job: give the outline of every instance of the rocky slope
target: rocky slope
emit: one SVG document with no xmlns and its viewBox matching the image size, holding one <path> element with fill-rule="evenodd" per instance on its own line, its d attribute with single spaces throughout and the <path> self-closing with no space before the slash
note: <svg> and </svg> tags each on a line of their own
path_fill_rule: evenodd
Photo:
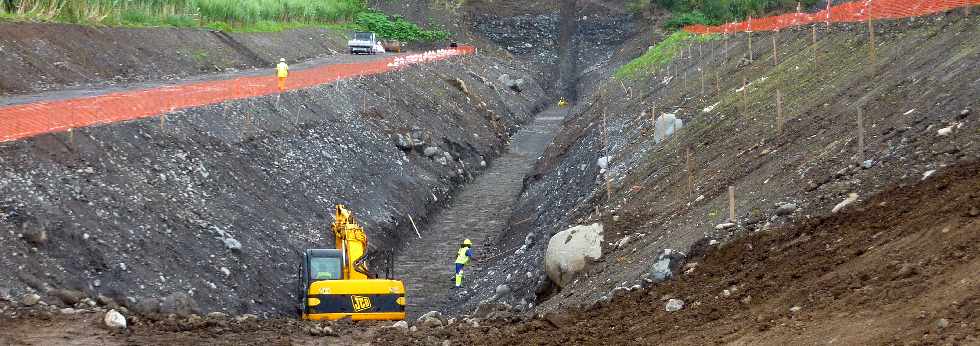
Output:
<svg viewBox="0 0 980 346">
<path fill-rule="evenodd" d="M 135 28 L 110 28 L 63 24 L 29 23 L 9 23 L 0 23 L 0 63 L 5 67 L 0 79 L 0 95 L 31 94 L 43 91 L 70 88 L 106 87 L 112 85 L 169 80 L 182 80 L 188 77 L 232 70 L 273 67 L 279 58 L 285 58 L 291 63 L 345 52 L 346 40 L 345 33 L 323 29 L 307 29 L 289 30 L 277 33 L 227 33 L 204 29 Z"/>
<path fill-rule="evenodd" d="M 149 119 L 77 130 L 70 136 L 62 132 L 0 145 L 0 265 L 9 274 L 0 276 L 0 287 L 16 298 L 38 293 L 45 302 L 63 304 L 62 293 L 103 296 L 151 316 L 155 312 L 292 313 L 298 255 L 304 248 L 329 245 L 326 235 L 334 203 L 350 205 L 370 234 L 373 266 L 383 274 L 405 234 L 413 234 L 408 217 L 424 225 L 428 213 L 452 198 L 455 189 L 470 180 L 497 156 L 511 133 L 537 111 L 543 92 L 521 69 L 490 57 L 474 56 L 272 96 L 224 103 Z M 505 83 L 504 74 L 525 79 L 519 89 Z"/>
<path fill-rule="evenodd" d="M 858 201 L 897 182 L 919 179 L 955 164 L 979 159 L 976 79 L 980 70 L 978 19 L 959 12 L 923 18 L 876 23 L 876 62 L 870 65 L 866 27 L 862 24 L 820 27 L 814 45 L 809 27 L 777 33 L 778 64 L 772 63 L 772 33 L 755 33 L 751 63 L 745 34 L 700 44 L 691 40 L 671 63 L 635 80 L 608 80 L 597 92 L 576 106 L 553 143 L 528 178 L 506 232 L 499 240 L 498 248 L 511 250 L 478 275 L 480 288 L 507 285 L 514 294 L 505 303 L 538 302 L 542 311 L 606 299 L 615 288 L 646 284 L 663 249 L 685 252 L 695 242 L 727 241 L 741 235 L 827 215 L 854 192 Z M 606 226 L 602 258 L 585 269 L 573 283 L 556 293 L 541 267 L 549 237 L 571 225 L 601 222 Z M 654 117 L 664 117 L 666 112 L 683 121 L 683 128 L 667 138 L 656 138 Z M 863 109 L 865 152 L 857 155 L 857 109 Z M 494 295 L 488 288 L 460 309 L 467 313 Z M 736 199 L 735 223 L 728 223 L 728 186 L 734 186 Z M 776 89 L 782 94 L 783 132 L 777 131 Z M 599 158 L 609 156 L 608 168 L 600 167 Z M 501 271 L 533 275 L 488 275 Z"/>
</svg>

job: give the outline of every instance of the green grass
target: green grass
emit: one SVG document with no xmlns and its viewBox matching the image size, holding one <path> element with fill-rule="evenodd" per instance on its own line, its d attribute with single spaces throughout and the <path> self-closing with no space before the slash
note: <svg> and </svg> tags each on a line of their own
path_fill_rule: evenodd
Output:
<svg viewBox="0 0 980 346">
<path fill-rule="evenodd" d="M 717 35 L 695 35 L 682 31 L 677 31 L 672 34 L 654 46 L 642 55 L 619 68 L 614 75 L 617 79 L 624 80 L 622 79 L 634 80 L 654 72 L 671 61 L 677 53 L 685 47 L 688 42 L 701 42 L 718 39 Z"/>
<path fill-rule="evenodd" d="M 212 22 L 216 27 L 245 28 L 261 31 L 276 29 L 281 26 L 268 23 L 290 23 L 291 27 L 299 24 L 316 25 L 343 23 L 353 20 L 354 16 L 367 10 L 365 0 L 0 0 L 0 4 L 7 1 L 14 6 L 0 6 L 0 18 L 102 25 L 147 26 L 169 26 L 180 27 L 203 26 L 211 27 Z"/>
<path fill-rule="evenodd" d="M 697 24 L 715 25 L 727 22 L 741 21 L 749 16 L 760 17 L 776 12 L 795 11 L 798 2 L 805 7 L 815 4 L 818 0 L 628 0 L 626 3 L 627 9 L 639 13 L 644 12 L 652 6 L 657 6 L 671 11 L 673 15 L 671 19 L 664 24 L 667 29 L 675 29 L 686 25 Z"/>
<path fill-rule="evenodd" d="M 130 27 L 201 27 L 230 32 L 276 32 L 289 29 L 309 27 L 318 27 L 342 31 L 361 30 L 376 31 L 381 37 L 409 41 L 429 41 L 445 39 L 450 34 L 441 30 L 426 30 L 399 17 L 389 17 L 382 13 L 367 9 L 366 0 L 0 0 L 0 5 L 8 2 L 14 6 L 0 6 L 0 20 L 53 22 Z"/>
</svg>

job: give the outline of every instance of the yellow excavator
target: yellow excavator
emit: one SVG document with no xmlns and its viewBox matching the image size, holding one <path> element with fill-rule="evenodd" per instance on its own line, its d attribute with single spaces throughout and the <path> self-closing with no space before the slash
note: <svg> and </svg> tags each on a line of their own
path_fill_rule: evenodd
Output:
<svg viewBox="0 0 980 346">
<path fill-rule="evenodd" d="M 349 317 L 354 320 L 405 320 L 405 288 L 401 281 L 375 278 L 368 270 L 365 255 L 367 248 L 367 237 L 363 229 L 356 221 L 353 215 L 344 205 L 338 204 L 335 211 L 335 220 L 331 227 L 336 243 L 336 249 L 308 249 L 304 252 L 299 277 L 299 310 L 303 320 L 335 320 Z"/>
</svg>

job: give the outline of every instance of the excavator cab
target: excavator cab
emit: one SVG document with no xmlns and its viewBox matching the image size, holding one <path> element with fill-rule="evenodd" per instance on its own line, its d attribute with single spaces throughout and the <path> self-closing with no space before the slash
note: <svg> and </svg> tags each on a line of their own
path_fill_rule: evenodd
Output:
<svg viewBox="0 0 980 346">
<path fill-rule="evenodd" d="M 402 281 L 373 278 L 367 268 L 365 254 L 367 246 L 367 239 L 366 235 L 351 213 L 342 205 L 337 205 L 335 220 L 332 228 L 336 241 L 337 249 L 308 249 L 304 252 L 299 272 L 299 312 L 302 318 L 308 320 L 333 320 L 349 317 L 354 320 L 403 320 L 405 316 L 405 290 Z"/>
</svg>

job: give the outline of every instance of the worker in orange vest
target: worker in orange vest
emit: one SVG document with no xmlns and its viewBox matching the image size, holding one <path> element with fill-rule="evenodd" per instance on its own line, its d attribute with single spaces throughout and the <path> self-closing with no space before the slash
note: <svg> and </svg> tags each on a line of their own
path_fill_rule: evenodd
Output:
<svg viewBox="0 0 980 346">
<path fill-rule="evenodd" d="M 277 72 L 278 80 L 278 87 L 280 92 L 284 92 L 286 89 L 285 82 L 288 75 L 288 66 L 286 63 L 284 58 L 281 58 L 279 63 L 276 68 Z"/>
</svg>

